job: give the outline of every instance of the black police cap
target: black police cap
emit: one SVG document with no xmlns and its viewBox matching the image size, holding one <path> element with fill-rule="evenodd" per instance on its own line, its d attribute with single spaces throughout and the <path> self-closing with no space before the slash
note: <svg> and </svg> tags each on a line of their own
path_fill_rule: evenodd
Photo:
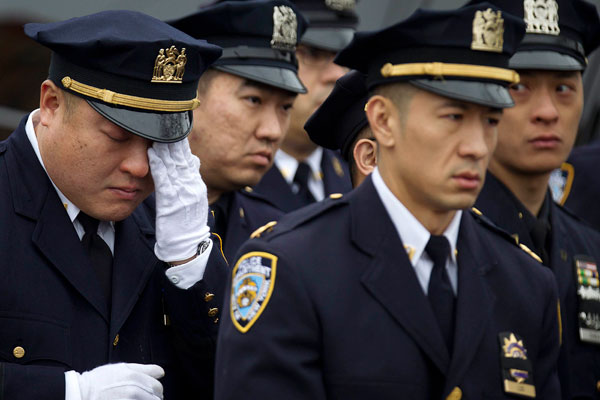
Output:
<svg viewBox="0 0 600 400">
<path fill-rule="evenodd" d="M 323 147 L 335 150 L 341 150 L 343 156 L 347 161 L 351 156 L 351 146 L 360 132 L 369 124 L 364 109 L 369 98 L 366 83 L 366 78 L 364 74 L 356 70 L 352 70 L 337 80 L 333 90 L 319 108 L 313 113 L 304 126 L 312 141 Z"/>
<path fill-rule="evenodd" d="M 582 0 L 488 0 L 506 12 L 524 19 L 527 25 L 526 33 L 515 54 L 510 60 L 509 64 L 511 68 L 520 69 L 564 70 L 583 70 L 587 65 L 587 55 L 600 45 L 600 20 L 596 6 Z M 469 4 L 476 4 L 481 1 L 473 0 Z"/>
<path fill-rule="evenodd" d="M 308 19 L 309 25 L 307 30 L 301 39 L 301 43 L 321 49 L 338 52 L 350 43 L 358 24 L 358 16 L 355 11 L 356 0 L 293 0 L 302 14 Z"/>
<path fill-rule="evenodd" d="M 196 94 L 198 81 L 204 70 L 221 55 L 221 49 L 204 41 L 197 40 L 150 16 L 135 11 L 106 11 L 90 15 L 53 23 L 31 23 L 25 25 L 25 33 L 34 40 L 52 50 L 49 78 L 60 88 L 85 99 L 99 113 L 114 123 L 135 134 L 159 142 L 175 142 L 186 137 L 192 126 L 192 109 L 197 106 Z"/>
<path fill-rule="evenodd" d="M 295 56 L 296 41 L 305 31 L 307 23 L 293 4 L 285 0 L 254 0 L 252 1 L 225 1 L 203 8 L 198 12 L 175 21 L 170 21 L 171 25 L 194 37 L 205 39 L 224 48 L 222 57 L 214 63 L 213 68 L 296 93 L 306 93 L 305 88 L 297 75 L 297 62 Z"/>
<path fill-rule="evenodd" d="M 383 30 L 370 32 L 357 32 L 352 42 L 336 56 L 335 63 L 367 73 L 367 86 L 370 90 L 379 85 L 400 81 L 407 81 L 420 88 L 448 97 L 493 107 L 510 107 L 514 104 L 506 87 L 510 84 L 518 82 L 518 74 L 508 68 L 508 62 L 524 34 L 526 24 L 520 19 L 500 11 L 488 3 L 446 11 L 418 10 L 407 19 Z"/>
</svg>

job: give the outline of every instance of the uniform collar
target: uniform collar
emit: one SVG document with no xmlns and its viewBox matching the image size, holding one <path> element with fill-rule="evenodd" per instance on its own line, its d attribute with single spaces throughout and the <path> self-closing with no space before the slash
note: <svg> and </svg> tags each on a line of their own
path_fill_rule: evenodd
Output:
<svg viewBox="0 0 600 400">
<path fill-rule="evenodd" d="M 413 266 L 415 266 L 422 255 L 431 234 L 395 196 L 386 185 L 376 167 L 372 174 L 372 178 L 373 184 L 403 243 Z M 448 239 L 451 249 L 451 256 L 452 262 L 456 263 L 456 248 L 462 210 L 458 210 L 447 228 L 444 232 L 444 236 Z"/>
<path fill-rule="evenodd" d="M 288 184 L 292 184 L 299 162 L 293 157 L 280 149 L 276 153 L 274 159 L 275 164 Z M 318 147 L 303 161 L 308 164 L 311 169 L 313 177 L 317 181 L 322 179 L 321 163 L 323 154 L 323 148 Z"/>
</svg>

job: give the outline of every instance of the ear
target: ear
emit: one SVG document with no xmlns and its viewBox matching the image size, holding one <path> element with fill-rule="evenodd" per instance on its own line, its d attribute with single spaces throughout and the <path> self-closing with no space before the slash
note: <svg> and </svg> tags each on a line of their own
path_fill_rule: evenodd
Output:
<svg viewBox="0 0 600 400">
<path fill-rule="evenodd" d="M 393 134 L 396 130 L 400 126 L 396 108 L 391 100 L 380 95 L 375 95 L 369 99 L 365 107 L 366 114 L 374 137 L 376 138 L 378 144 L 384 147 L 391 147 L 394 145 L 395 139 Z"/>
<path fill-rule="evenodd" d="M 46 80 L 41 84 L 40 93 L 40 124 L 43 126 L 48 127 L 56 117 L 64 111 L 64 96 L 61 90 L 50 80 Z"/>
<path fill-rule="evenodd" d="M 368 176 L 374 169 L 377 165 L 377 143 L 373 140 L 364 138 L 357 141 L 354 148 L 353 155 L 357 170 L 364 176 Z"/>
</svg>

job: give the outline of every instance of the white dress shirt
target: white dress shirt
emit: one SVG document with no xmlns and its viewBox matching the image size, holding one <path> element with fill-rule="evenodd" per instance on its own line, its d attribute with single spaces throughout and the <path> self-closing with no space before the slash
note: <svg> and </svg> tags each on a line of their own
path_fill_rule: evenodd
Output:
<svg viewBox="0 0 600 400">
<path fill-rule="evenodd" d="M 317 147 L 304 161 L 310 168 L 312 173 L 309 178 L 308 187 L 316 201 L 320 201 L 324 199 L 325 195 L 325 191 L 323 179 L 323 173 L 321 169 L 321 164 L 323 153 L 323 148 Z M 299 164 L 298 160 L 283 151 L 280 148 L 276 153 L 274 159 L 275 164 L 286 181 L 292 188 L 293 193 L 297 193 L 299 188 L 293 181 Z"/>
<path fill-rule="evenodd" d="M 377 168 L 372 172 L 372 180 L 376 190 L 404 245 L 423 291 L 427 295 L 430 276 L 433 268 L 433 262 L 424 250 L 431 235 L 428 231 L 393 194 L 383 180 Z M 443 235 L 447 238 L 450 245 L 450 256 L 446 263 L 446 268 L 453 291 L 457 294 L 457 270 L 456 247 L 462 211 L 458 210 Z"/>
<path fill-rule="evenodd" d="M 209 247 L 199 256 L 187 263 L 172 267 L 166 270 L 166 275 L 173 284 L 182 289 L 187 289 L 202 279 L 212 247 L 212 240 Z M 85 232 L 83 226 L 76 218 L 81 210 L 69 200 L 57 187 L 49 176 L 48 176 L 58 195 L 81 241 Z M 30 113 L 26 123 L 25 130 L 28 138 L 34 150 L 41 165 L 47 173 L 42 157 L 34 128 L 33 119 L 38 116 L 39 108 Z M 115 231 L 114 221 L 100 221 L 97 233 L 107 244 L 114 256 Z"/>
</svg>

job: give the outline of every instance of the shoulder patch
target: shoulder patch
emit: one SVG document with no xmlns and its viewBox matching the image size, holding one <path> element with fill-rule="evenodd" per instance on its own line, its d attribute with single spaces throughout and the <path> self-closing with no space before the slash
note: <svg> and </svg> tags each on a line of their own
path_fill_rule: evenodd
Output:
<svg viewBox="0 0 600 400">
<path fill-rule="evenodd" d="M 235 327 L 242 333 L 246 333 L 258 319 L 266 307 L 273 291 L 275 282 L 277 261 L 278 257 L 272 254 L 257 251 L 247 253 L 241 257 L 236 264 L 232 272 L 232 279 L 230 305 L 230 316 Z"/>
<path fill-rule="evenodd" d="M 574 169 L 573 165 L 567 162 L 564 162 L 559 169 L 555 169 L 551 174 L 549 180 L 549 186 L 553 200 L 560 205 L 564 205 L 570 193 L 574 177 Z"/>
<path fill-rule="evenodd" d="M 271 221 L 266 224 L 255 230 L 250 236 L 251 239 L 257 238 L 261 237 L 262 234 L 266 232 L 270 232 L 272 229 L 277 223 L 277 221 Z"/>
</svg>

